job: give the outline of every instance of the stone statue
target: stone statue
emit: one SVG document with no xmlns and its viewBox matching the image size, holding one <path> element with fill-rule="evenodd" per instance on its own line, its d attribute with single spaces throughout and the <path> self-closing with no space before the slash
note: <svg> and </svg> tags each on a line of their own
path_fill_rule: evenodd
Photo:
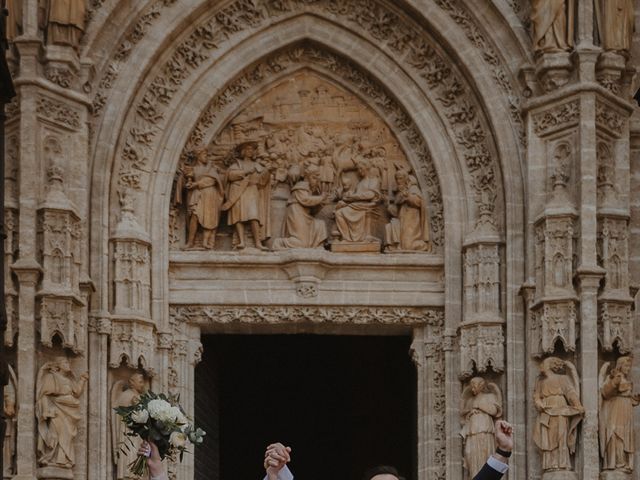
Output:
<svg viewBox="0 0 640 480">
<path fill-rule="evenodd" d="M 220 219 L 220 210 L 223 202 L 224 194 L 223 178 L 220 174 L 216 166 L 208 162 L 206 149 L 202 149 L 196 152 L 196 165 L 183 167 L 183 176 L 179 177 L 176 188 L 181 190 L 184 185 L 188 192 L 187 198 L 188 210 L 188 231 L 186 248 L 194 248 L 196 235 L 199 229 L 203 229 L 203 239 L 202 244 L 205 249 L 214 249 L 216 232 Z"/>
<path fill-rule="evenodd" d="M 464 443 L 464 463 L 467 470 L 473 475 L 480 470 L 490 455 L 495 451 L 494 428 L 495 420 L 502 416 L 502 396 L 500 390 L 494 383 L 488 382 L 482 377 L 475 377 L 470 380 L 469 384 L 464 390 L 462 396 L 461 414 L 462 428 L 461 433 Z"/>
<path fill-rule="evenodd" d="M 73 443 L 78 431 L 78 423 L 82 420 L 80 398 L 88 378 L 88 373 L 83 373 L 77 382 L 71 369 L 68 359 L 64 358 L 56 362 L 46 362 L 37 375 L 36 412 L 38 435 L 38 462 L 40 466 L 48 466 L 59 467 L 68 469 L 73 467 L 75 463 L 75 456 Z"/>
<path fill-rule="evenodd" d="M 581 420 L 584 412 L 579 396 L 579 382 L 577 373 L 573 364 L 556 357 L 549 357 L 543 360 L 540 368 L 541 372 L 534 389 L 534 401 L 535 407 L 539 413 L 534 426 L 533 439 L 542 454 L 542 467 L 543 471 L 558 470 L 571 470 L 571 456 L 575 451 L 577 436 L 577 427 Z"/>
<path fill-rule="evenodd" d="M 343 193 L 341 199 L 336 206 L 335 217 L 337 232 L 343 242 L 379 243 L 379 239 L 371 235 L 370 216 L 378 206 L 382 198 L 380 179 L 376 170 L 372 169 L 369 161 L 361 158 L 357 163 L 357 169 L 360 178 L 354 190 L 348 190 Z"/>
<path fill-rule="evenodd" d="M 20 35 L 22 26 L 22 16 L 23 0 L 7 0 L 6 6 L 8 13 L 6 24 L 6 34 L 9 41 L 13 40 Z"/>
<path fill-rule="evenodd" d="M 600 400 L 599 423 L 600 449 L 603 470 L 614 470 L 626 473 L 632 473 L 634 464 L 634 455 L 635 449 L 633 407 L 640 404 L 640 395 L 633 393 L 633 383 L 629 378 L 632 365 L 632 358 L 628 356 L 618 358 L 615 367 L 607 374 L 609 362 L 604 364 L 600 372 Z"/>
<path fill-rule="evenodd" d="M 235 152 L 236 158 L 227 171 L 227 201 L 222 205 L 222 210 L 228 210 L 228 225 L 235 225 L 238 238 L 237 249 L 244 249 L 246 245 L 245 236 L 245 224 L 249 223 L 256 247 L 263 250 L 268 250 L 262 242 L 270 236 L 269 227 L 270 205 L 270 181 L 271 175 L 268 169 L 256 161 L 257 146 L 255 142 L 247 142 L 237 146 Z"/>
<path fill-rule="evenodd" d="M 395 177 L 398 190 L 393 202 L 389 206 L 389 212 L 394 217 L 386 226 L 386 251 L 431 251 L 431 245 L 429 239 L 429 228 L 427 211 L 424 198 L 421 193 L 415 177 L 404 170 L 397 170 Z"/>
<path fill-rule="evenodd" d="M 314 248 L 321 247 L 327 237 L 326 226 L 323 220 L 314 218 L 312 211 L 323 205 L 327 198 L 326 194 L 322 193 L 321 172 L 317 166 L 309 165 L 305 170 L 304 180 L 297 182 L 291 190 L 291 197 L 288 202 L 283 230 L 283 238 L 276 239 L 273 244 L 273 250 L 280 250 L 292 248 Z"/>
<path fill-rule="evenodd" d="M 6 421 L 6 427 L 3 448 L 3 477 L 11 477 L 15 475 L 15 458 L 16 450 L 17 430 L 16 426 L 17 420 L 17 383 L 15 373 L 12 367 L 8 365 L 9 375 L 9 380 L 4 389 L 4 414 Z"/>
<path fill-rule="evenodd" d="M 84 31 L 85 11 L 86 9 L 85 0 L 49 0 L 47 16 L 48 23 L 47 30 L 47 43 L 52 44 L 78 46 L 82 35 Z"/>
<path fill-rule="evenodd" d="M 574 27 L 574 0 L 532 0 L 531 20 L 533 25 L 534 50 L 539 53 L 550 53 L 568 51 L 573 47 Z"/>
<path fill-rule="evenodd" d="M 596 0 L 596 10 L 597 22 L 601 44 L 605 51 L 628 52 L 631 46 L 634 29 L 634 0 Z"/>
<path fill-rule="evenodd" d="M 136 478 L 130 472 L 128 467 L 137 457 L 137 439 L 126 435 L 126 427 L 119 416 L 115 413 L 113 409 L 124 406 L 128 407 L 136 403 L 139 399 L 146 389 L 145 378 L 142 373 L 134 373 L 129 377 L 128 382 L 118 381 L 113 385 L 111 393 L 111 408 L 112 414 L 111 423 L 113 461 L 117 480 L 128 478 Z M 127 447 L 122 448 L 123 444 Z"/>
</svg>

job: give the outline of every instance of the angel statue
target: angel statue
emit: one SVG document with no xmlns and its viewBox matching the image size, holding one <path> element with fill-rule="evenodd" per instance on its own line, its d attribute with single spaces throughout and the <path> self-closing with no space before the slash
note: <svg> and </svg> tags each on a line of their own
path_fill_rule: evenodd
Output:
<svg viewBox="0 0 640 480">
<path fill-rule="evenodd" d="M 548 357 L 542 361 L 539 375 L 534 390 L 534 404 L 539 413 L 534 426 L 533 439 L 542 453 L 542 467 L 544 471 L 559 470 L 571 470 L 571 456 L 575 451 L 577 436 L 577 428 L 583 417 L 584 410 L 579 397 L 579 380 L 575 366 L 571 362 L 555 357 Z"/>
<path fill-rule="evenodd" d="M 113 461 L 115 470 L 115 478 L 118 480 L 129 478 L 135 478 L 130 471 L 129 465 L 137 459 L 137 448 L 140 446 L 136 444 L 128 446 L 124 444 L 131 442 L 136 442 L 137 438 L 135 439 L 126 435 L 127 431 L 126 426 L 113 409 L 120 407 L 128 407 L 138 402 L 139 398 L 146 390 L 145 376 L 141 373 L 137 372 L 131 375 L 126 383 L 124 380 L 119 380 L 114 383 L 111 392 L 111 405 L 113 413 L 111 422 Z"/>
<path fill-rule="evenodd" d="M 464 466 L 472 475 L 481 470 L 489 456 L 495 451 L 494 428 L 494 422 L 502 416 L 502 393 L 495 383 L 487 382 L 483 377 L 473 377 L 463 391 L 461 405 L 461 418 L 462 428 L 461 433 L 464 443 Z"/>
<path fill-rule="evenodd" d="M 599 383 L 600 390 L 599 425 L 600 452 L 603 462 L 602 470 L 615 470 L 629 474 L 633 473 L 635 447 L 634 442 L 633 415 L 633 408 L 640 403 L 640 394 L 633 394 L 633 383 L 629 378 L 633 359 L 629 356 L 623 356 L 618 359 L 614 368 L 608 372 L 610 363 L 606 362 L 600 370 Z"/>
</svg>

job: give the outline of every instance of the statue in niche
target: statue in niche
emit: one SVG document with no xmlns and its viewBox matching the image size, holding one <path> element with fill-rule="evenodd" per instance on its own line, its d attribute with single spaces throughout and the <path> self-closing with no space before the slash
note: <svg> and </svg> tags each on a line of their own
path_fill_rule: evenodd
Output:
<svg viewBox="0 0 640 480">
<path fill-rule="evenodd" d="M 227 172 L 227 198 L 221 209 L 228 212 L 228 224 L 235 226 L 238 242 L 235 248 L 242 249 L 246 248 L 245 223 L 250 226 L 256 248 L 268 250 L 263 241 L 270 237 L 269 225 L 270 207 L 270 184 L 271 174 L 268 168 L 258 162 L 256 158 L 258 145 L 254 142 L 246 142 L 237 146 L 235 150 L 235 158 Z"/>
<path fill-rule="evenodd" d="M 323 205 L 327 199 L 327 194 L 322 192 L 321 177 L 321 170 L 313 164 L 305 168 L 304 180 L 297 182 L 291 190 L 291 197 L 288 202 L 283 231 L 283 238 L 276 239 L 273 244 L 273 250 L 280 250 L 294 248 L 316 248 L 322 246 L 327 237 L 326 226 L 323 220 L 314 218 L 313 210 Z"/>
<path fill-rule="evenodd" d="M 633 383 L 630 379 L 632 364 L 632 358 L 628 356 L 619 357 L 614 368 L 608 373 L 609 361 L 604 364 L 600 372 L 600 393 L 599 426 L 600 451 L 603 470 L 613 470 L 629 474 L 633 472 L 635 447 L 633 407 L 640 405 L 640 394 L 633 394 Z"/>
<path fill-rule="evenodd" d="M 624 53 L 627 54 L 631 47 L 635 21 L 634 10 L 634 0 L 596 0 L 596 19 L 601 43 L 604 50 Z"/>
<path fill-rule="evenodd" d="M 396 182 L 398 190 L 393 200 L 389 204 L 389 211 L 393 218 L 386 226 L 386 251 L 431 251 L 431 246 L 429 236 L 429 228 L 426 205 L 415 177 L 404 170 L 398 170 L 395 175 Z"/>
<path fill-rule="evenodd" d="M 382 198 L 379 171 L 370 164 L 369 160 L 362 158 L 357 162 L 357 168 L 359 180 L 354 189 L 345 190 L 336 206 L 335 217 L 337 231 L 334 232 L 343 243 L 365 243 L 380 244 L 380 240 L 371 234 L 371 220 L 370 216 L 374 214 Z"/>
<path fill-rule="evenodd" d="M 549 357 L 543 360 L 540 368 L 541 372 L 534 389 L 534 405 L 538 412 L 538 416 L 534 426 L 533 438 L 535 443 L 542 452 L 542 467 L 543 471 L 562 470 L 571 470 L 571 456 L 575 451 L 577 436 L 577 428 L 585 411 L 579 399 L 579 380 L 575 367 L 571 362 L 555 357 Z"/>
<path fill-rule="evenodd" d="M 538 53 L 553 53 L 570 51 L 573 46 L 574 28 L 574 0 L 532 0 L 531 20 L 533 27 L 533 42 L 534 50 Z"/>
<path fill-rule="evenodd" d="M 461 414 L 462 428 L 461 433 L 464 443 L 464 461 L 465 467 L 472 475 L 480 470 L 490 455 L 495 451 L 494 428 L 494 421 L 502 417 L 502 396 L 498 386 L 491 382 L 487 382 L 483 377 L 475 377 L 470 380 L 469 384 L 464 390 L 462 396 Z"/>
<path fill-rule="evenodd" d="M 38 464 L 45 467 L 49 466 L 69 469 L 73 467 L 75 463 L 74 440 L 78 432 L 78 423 L 82 420 L 80 398 L 84 390 L 88 377 L 88 373 L 83 373 L 77 381 L 67 358 L 57 361 L 45 363 L 38 373 L 36 388 L 36 412 L 38 435 Z"/>
<path fill-rule="evenodd" d="M 4 414 L 6 421 L 6 425 L 3 448 L 3 477 L 11 477 L 16 474 L 15 467 L 16 444 L 17 438 L 17 383 L 15 373 L 12 367 L 8 365 L 9 375 L 9 381 L 4 388 Z"/>
<path fill-rule="evenodd" d="M 47 44 L 67 45 L 78 47 L 82 36 L 84 32 L 85 12 L 85 0 L 49 0 L 47 15 Z"/>
<path fill-rule="evenodd" d="M 195 164 L 191 166 L 187 165 L 183 166 L 182 174 L 178 179 L 176 186 L 176 194 L 179 195 L 184 187 L 187 191 L 188 219 L 186 249 L 194 249 L 197 232 L 202 229 L 203 233 L 202 246 L 206 249 L 213 249 L 215 245 L 215 238 L 217 229 L 220 222 L 220 212 L 224 197 L 224 189 L 223 178 L 215 165 L 209 162 L 206 149 L 200 149 L 195 154 Z"/>
<path fill-rule="evenodd" d="M 6 24 L 6 36 L 9 41 L 13 40 L 20 35 L 22 27 L 22 16 L 23 0 L 8 0 L 6 6 L 8 13 Z"/>
<path fill-rule="evenodd" d="M 111 421 L 112 443 L 113 461 L 117 480 L 129 478 L 136 478 L 130 472 L 128 467 L 137 457 L 138 439 L 126 435 L 126 427 L 119 416 L 112 410 L 118 407 L 127 407 L 135 404 L 146 389 L 145 376 L 141 373 L 134 373 L 129 378 L 127 382 L 120 380 L 114 383 L 111 393 L 111 406 L 112 416 Z M 128 446 L 122 449 L 123 444 Z"/>
</svg>

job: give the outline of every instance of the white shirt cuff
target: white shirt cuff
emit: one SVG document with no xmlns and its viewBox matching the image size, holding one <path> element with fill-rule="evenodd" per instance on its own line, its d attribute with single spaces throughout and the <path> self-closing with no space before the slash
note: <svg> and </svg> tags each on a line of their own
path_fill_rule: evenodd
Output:
<svg viewBox="0 0 640 480">
<path fill-rule="evenodd" d="M 279 471 L 278 476 L 278 480 L 293 480 L 294 478 L 293 474 L 292 473 L 288 468 L 286 465 Z M 264 476 L 264 480 L 268 480 L 268 476 Z"/>
<path fill-rule="evenodd" d="M 508 464 L 506 464 L 498 460 L 494 457 L 490 456 L 487 461 L 487 464 L 492 468 L 502 474 L 506 473 L 509 467 Z"/>
</svg>

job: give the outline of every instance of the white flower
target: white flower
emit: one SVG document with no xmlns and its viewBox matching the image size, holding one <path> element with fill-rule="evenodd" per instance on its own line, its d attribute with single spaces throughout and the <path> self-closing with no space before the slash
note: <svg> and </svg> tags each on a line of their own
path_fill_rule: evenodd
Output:
<svg viewBox="0 0 640 480">
<path fill-rule="evenodd" d="M 131 415 L 131 419 L 136 423 L 143 424 L 147 422 L 149 417 L 149 413 L 148 411 L 143 409 L 143 410 L 134 411 Z"/>
<path fill-rule="evenodd" d="M 169 417 L 169 411 L 173 408 L 167 401 L 160 399 L 155 399 L 150 401 L 147 405 L 147 409 L 151 417 L 156 420 L 162 421 L 166 421 Z"/>
<path fill-rule="evenodd" d="M 186 445 L 187 441 L 187 436 L 183 433 L 179 431 L 176 431 L 172 432 L 169 439 L 169 443 L 174 447 L 178 448 L 183 447 Z"/>
</svg>

